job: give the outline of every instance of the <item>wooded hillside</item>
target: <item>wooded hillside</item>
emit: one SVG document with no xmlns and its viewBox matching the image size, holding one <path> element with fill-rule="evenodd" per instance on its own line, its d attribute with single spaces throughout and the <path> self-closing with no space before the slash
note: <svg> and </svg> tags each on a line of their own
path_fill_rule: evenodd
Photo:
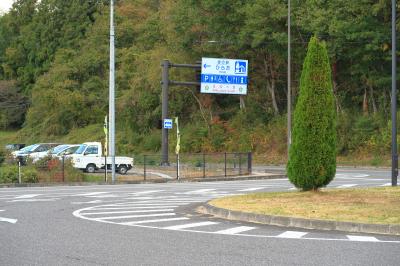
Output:
<svg viewBox="0 0 400 266">
<path fill-rule="evenodd" d="M 161 148 L 161 132 L 157 127 L 161 114 L 161 59 L 168 59 L 175 63 L 194 63 L 204 57 L 241 58 L 249 60 L 249 94 L 240 100 L 238 96 L 200 94 L 197 88 L 172 87 L 170 93 L 170 117 L 179 116 L 182 129 L 181 152 L 220 151 L 253 151 L 264 154 L 271 160 L 284 158 L 286 153 L 287 59 L 287 0 L 118 0 L 116 4 L 116 70 L 117 146 L 120 153 L 147 151 L 154 152 Z M 60 140 L 80 142 L 103 139 L 103 118 L 108 112 L 109 0 L 17 0 L 10 11 L 0 17 L 0 129 L 20 129 L 19 137 L 26 142 Z M 294 104 L 298 93 L 299 77 L 309 39 L 314 35 L 326 42 L 330 58 L 334 93 L 338 118 L 338 155 L 369 153 L 376 155 L 384 155 L 390 152 L 391 4 L 389 0 L 361 0 L 357 1 L 339 0 L 292 0 L 292 87 Z M 171 79 L 193 81 L 196 73 L 188 70 L 171 70 Z M 171 134 L 171 151 L 174 144 L 174 134 Z"/>
</svg>

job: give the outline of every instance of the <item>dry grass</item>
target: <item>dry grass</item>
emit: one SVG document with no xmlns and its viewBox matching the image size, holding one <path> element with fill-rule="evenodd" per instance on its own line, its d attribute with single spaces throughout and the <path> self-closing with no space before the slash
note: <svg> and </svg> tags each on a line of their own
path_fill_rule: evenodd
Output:
<svg viewBox="0 0 400 266">
<path fill-rule="evenodd" d="M 400 224 L 400 187 L 385 187 L 383 188 L 351 189 L 344 189 L 326 190 L 318 192 L 298 192 L 264 193 L 258 193 L 240 196 L 229 197 L 213 200 L 211 205 L 232 210 L 256 213 L 260 214 L 286 216 L 327 220 L 382 224 Z"/>
</svg>

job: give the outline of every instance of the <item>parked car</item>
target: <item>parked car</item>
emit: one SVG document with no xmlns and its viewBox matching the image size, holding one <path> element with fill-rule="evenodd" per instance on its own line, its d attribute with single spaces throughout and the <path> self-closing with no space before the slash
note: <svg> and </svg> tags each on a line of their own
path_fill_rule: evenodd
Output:
<svg viewBox="0 0 400 266">
<path fill-rule="evenodd" d="M 20 150 L 21 149 L 25 147 L 27 145 L 23 144 L 7 144 L 6 146 L 5 144 L 5 149 L 11 152 L 14 151 Z"/>
<path fill-rule="evenodd" d="M 57 143 L 37 143 L 39 144 L 35 144 L 27 146 L 17 151 L 12 152 L 13 157 L 19 160 L 23 163 L 26 161 L 27 156 L 35 152 L 43 152 L 47 151 L 52 148 L 57 146 L 61 144 Z"/>
<path fill-rule="evenodd" d="M 89 173 L 94 173 L 98 169 L 111 169 L 111 157 L 104 157 L 102 151 L 102 144 L 99 142 L 87 142 L 82 144 L 74 154 L 68 155 L 72 160 L 74 167 L 80 169 Z M 115 157 L 115 163 L 117 171 L 121 174 L 126 174 L 133 166 L 133 158 L 129 157 L 121 157 L 117 156 L 119 157 Z M 105 160 L 107 165 L 105 167 Z"/>
<path fill-rule="evenodd" d="M 74 153 L 79 147 L 81 145 L 65 144 L 61 144 L 47 151 L 38 152 L 34 152 L 29 155 L 29 157 L 33 159 L 33 163 L 47 156 L 49 156 L 60 159 L 65 155 Z"/>
</svg>

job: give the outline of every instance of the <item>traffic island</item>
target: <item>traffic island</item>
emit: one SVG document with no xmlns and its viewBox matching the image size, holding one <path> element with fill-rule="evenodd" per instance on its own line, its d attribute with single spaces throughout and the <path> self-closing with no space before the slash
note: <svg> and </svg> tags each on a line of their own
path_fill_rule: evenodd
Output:
<svg viewBox="0 0 400 266">
<path fill-rule="evenodd" d="M 213 215 L 220 218 L 279 226 L 323 230 L 334 230 L 352 232 L 400 235 L 400 188 L 388 188 L 349 189 L 343 190 L 335 189 L 318 192 L 303 192 L 259 193 L 215 199 L 196 209 L 200 213 Z"/>
</svg>

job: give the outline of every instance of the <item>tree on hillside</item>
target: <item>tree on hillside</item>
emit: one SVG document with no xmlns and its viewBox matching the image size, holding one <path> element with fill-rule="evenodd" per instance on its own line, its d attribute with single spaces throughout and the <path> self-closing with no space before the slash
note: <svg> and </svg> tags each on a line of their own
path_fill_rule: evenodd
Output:
<svg viewBox="0 0 400 266">
<path fill-rule="evenodd" d="M 300 92 L 294 115 L 293 138 L 289 153 L 289 159 L 287 167 L 287 171 L 289 179 L 296 187 L 305 190 L 318 190 L 319 187 L 326 186 L 333 178 L 336 171 L 336 116 L 329 60 L 325 43 L 320 42 L 316 37 L 312 37 L 309 43 L 307 54 L 304 63 L 300 83 Z"/>
</svg>

